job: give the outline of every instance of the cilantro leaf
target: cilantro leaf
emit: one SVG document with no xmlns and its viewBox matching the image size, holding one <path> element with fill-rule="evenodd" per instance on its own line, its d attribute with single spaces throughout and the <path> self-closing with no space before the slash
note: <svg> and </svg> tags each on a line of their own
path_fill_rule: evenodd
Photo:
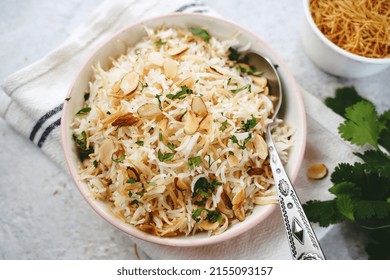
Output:
<svg viewBox="0 0 390 280">
<path fill-rule="evenodd" d="M 370 241 L 367 245 L 366 248 L 366 252 L 368 253 L 370 261 L 371 260 L 390 260 L 390 240 L 389 238 L 390 234 L 390 230 L 389 228 L 386 228 L 377 230 L 371 232 L 370 237 Z"/>
<path fill-rule="evenodd" d="M 216 210 L 210 210 L 203 208 L 198 208 L 192 212 L 192 218 L 197 222 L 201 221 L 200 220 L 200 217 L 199 217 L 203 211 L 207 211 L 207 215 L 205 219 L 211 223 L 220 222 L 222 221 L 222 216 L 220 212 Z"/>
<path fill-rule="evenodd" d="M 332 224 L 338 223 L 344 221 L 345 219 L 338 211 L 335 200 L 321 201 L 316 200 L 312 200 L 304 204 L 303 207 L 309 220 L 313 222 L 318 222 L 321 227 L 326 227 Z"/>
<path fill-rule="evenodd" d="M 196 205 L 202 205 L 207 199 L 209 197 L 214 193 L 216 186 L 223 184 L 216 180 L 212 180 L 210 183 L 205 177 L 200 177 L 196 182 L 194 186 L 194 190 L 192 194 L 192 198 L 197 198 L 194 203 Z"/>
<path fill-rule="evenodd" d="M 386 202 L 388 201 L 368 200 L 362 200 L 355 202 L 356 204 L 355 210 L 356 218 L 359 219 L 373 219 L 371 218 L 379 219 L 383 219 L 389 216 L 390 214 L 390 204 Z"/>
<path fill-rule="evenodd" d="M 172 99 L 170 100 L 180 99 L 180 100 L 185 98 L 186 96 L 186 94 L 193 94 L 193 91 L 186 86 L 184 85 L 185 86 L 181 86 L 181 91 L 180 91 L 175 94 L 167 94 L 167 98 Z"/>
<path fill-rule="evenodd" d="M 135 143 L 139 146 L 144 146 L 144 141 L 136 141 Z"/>
<path fill-rule="evenodd" d="M 362 146 L 366 144 L 370 144 L 374 147 L 378 147 L 378 141 L 380 132 L 384 129 L 384 125 L 380 123 L 374 106 L 370 102 L 362 101 L 346 109 L 345 115 L 347 119 L 344 123 L 340 125 L 338 129 L 340 134 L 342 138 L 350 142 L 359 146 Z"/>
<path fill-rule="evenodd" d="M 241 121 L 242 126 L 242 130 L 246 132 L 247 132 L 253 128 L 257 125 L 257 122 L 256 117 L 255 119 L 253 115 L 250 116 L 253 117 L 249 120 L 245 122 L 243 121 Z"/>
<path fill-rule="evenodd" d="M 354 87 L 342 87 L 344 88 L 339 88 L 336 90 L 335 97 L 333 98 L 329 98 L 331 97 L 325 99 L 325 104 L 335 112 L 340 115 L 344 117 L 345 117 L 345 109 L 363 100 L 368 102 L 368 100 L 360 96 Z"/>
<path fill-rule="evenodd" d="M 379 144 L 383 147 L 389 152 L 390 152 L 390 110 L 386 110 L 379 118 L 380 122 L 385 125 L 385 129 L 382 130 L 380 134 Z"/>
<path fill-rule="evenodd" d="M 85 131 L 82 131 L 81 134 L 81 138 L 78 138 L 76 134 L 73 134 L 72 136 L 74 143 L 75 141 L 77 153 L 79 157 L 80 161 L 82 161 L 87 158 L 88 158 L 90 154 L 94 152 L 94 150 L 93 146 L 89 145 L 87 148 L 87 135 Z"/>
<path fill-rule="evenodd" d="M 160 46 L 166 44 L 166 42 L 165 42 L 160 39 L 159 40 L 155 42 L 156 47 L 157 46 Z"/>
<path fill-rule="evenodd" d="M 336 199 L 336 206 L 339 213 L 344 216 L 348 219 L 352 221 L 356 220 L 355 219 L 354 213 L 355 211 L 355 200 L 353 200 L 350 196 L 346 195 L 338 195 Z"/>
<path fill-rule="evenodd" d="M 246 147 L 247 142 L 252 138 L 252 134 L 249 134 L 248 137 L 245 138 L 243 142 L 243 144 L 240 144 L 236 136 L 234 135 L 230 138 L 233 142 L 233 143 L 237 144 L 240 148 L 240 149 L 244 150 Z"/>
<path fill-rule="evenodd" d="M 162 162 L 168 161 L 172 159 L 173 158 L 175 154 L 173 153 L 168 153 L 164 154 L 160 151 L 162 150 L 158 150 L 158 159 Z"/>
<path fill-rule="evenodd" d="M 387 155 L 379 151 L 375 150 L 368 150 L 363 154 L 359 153 L 355 153 L 355 156 L 356 155 L 362 159 L 365 163 L 365 169 L 370 172 L 372 173 L 376 173 L 379 175 L 390 179 L 390 157 Z"/>
<path fill-rule="evenodd" d="M 112 160 L 117 163 L 123 163 L 124 160 L 126 156 L 127 155 L 123 154 L 116 158 L 114 158 L 115 153 L 113 153 L 111 157 Z"/>
<path fill-rule="evenodd" d="M 188 159 L 188 165 L 190 169 L 194 169 L 196 167 L 200 166 L 200 165 L 202 162 L 202 158 L 199 156 L 191 158 Z"/>
<path fill-rule="evenodd" d="M 357 188 L 355 184 L 350 182 L 344 182 L 337 184 L 330 188 L 329 191 L 331 193 L 337 196 L 340 195 L 348 195 L 353 198 L 356 197 L 361 197 L 362 192 L 360 188 Z"/>
<path fill-rule="evenodd" d="M 238 61 L 240 57 L 240 55 L 238 51 L 234 48 L 233 47 L 229 47 L 228 52 L 229 50 L 228 58 L 233 61 Z"/>
<path fill-rule="evenodd" d="M 91 110 L 91 108 L 90 107 L 87 107 L 83 108 L 76 113 L 77 116 L 82 115 L 84 115 L 90 112 Z"/>
<path fill-rule="evenodd" d="M 223 133 L 226 129 L 227 127 L 227 120 L 226 120 L 223 122 L 222 123 L 220 127 L 220 129 Z"/>
<path fill-rule="evenodd" d="M 210 35 L 205 29 L 193 27 L 188 28 L 193 35 L 201 37 L 204 41 L 208 43 L 211 37 Z"/>
</svg>

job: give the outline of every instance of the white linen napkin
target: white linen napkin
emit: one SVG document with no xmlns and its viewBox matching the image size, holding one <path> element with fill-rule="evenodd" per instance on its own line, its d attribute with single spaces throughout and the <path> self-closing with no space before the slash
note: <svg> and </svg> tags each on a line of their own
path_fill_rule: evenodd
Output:
<svg viewBox="0 0 390 280">
<path fill-rule="evenodd" d="M 60 119 L 63 103 L 71 83 L 83 62 L 96 47 L 113 34 L 128 25 L 138 20 L 167 13 L 184 11 L 203 13 L 219 16 L 201 2 L 190 0 L 172 0 L 168 1 L 150 0 L 146 1 L 128 0 L 107 0 L 95 9 L 87 21 L 81 26 L 59 47 L 42 59 L 8 77 L 2 86 L 7 95 L 0 96 L 0 115 L 12 126 L 23 135 L 32 141 L 57 163 L 66 170 L 66 166 L 63 154 L 60 148 Z M 196 248 L 178 248 L 166 247 L 142 241 L 134 238 L 134 242 L 138 244 L 152 259 L 291 259 L 280 212 L 275 210 L 266 220 L 247 233 L 228 241 L 211 246 Z M 352 153 L 352 148 L 338 137 L 337 128 L 342 119 L 327 108 L 321 102 L 302 89 L 307 116 L 308 126 L 307 148 L 301 171 L 295 183 L 299 196 L 303 202 L 312 199 L 326 199 L 330 197 L 327 190 L 330 186 L 329 176 L 325 179 L 318 181 L 310 181 L 306 176 L 305 171 L 310 164 L 316 162 L 324 162 L 331 171 L 340 161 L 351 162 L 356 160 Z M 323 237 L 330 228 L 315 228 L 316 233 L 319 238 Z"/>
</svg>

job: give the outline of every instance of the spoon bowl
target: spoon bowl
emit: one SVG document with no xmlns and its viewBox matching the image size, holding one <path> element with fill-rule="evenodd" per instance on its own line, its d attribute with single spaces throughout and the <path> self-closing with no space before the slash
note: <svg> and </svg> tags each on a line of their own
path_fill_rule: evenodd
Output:
<svg viewBox="0 0 390 280">
<path fill-rule="evenodd" d="M 277 123 L 275 120 L 283 102 L 282 86 L 280 78 L 275 66 L 272 64 L 271 60 L 259 54 L 253 52 L 249 52 L 245 55 L 248 59 L 248 63 L 258 71 L 265 72 L 261 75 L 266 78 L 269 90 L 269 95 L 273 97 L 274 107 L 274 111 L 272 117 L 272 122 L 267 125 L 266 134 L 266 141 L 268 148 L 270 163 L 277 191 L 287 236 L 289 243 L 291 253 L 293 259 L 311 260 L 321 260 L 325 259 L 319 243 L 311 226 L 304 212 L 298 197 L 279 157 L 276 147 L 272 138 L 271 131 L 272 126 Z"/>
</svg>

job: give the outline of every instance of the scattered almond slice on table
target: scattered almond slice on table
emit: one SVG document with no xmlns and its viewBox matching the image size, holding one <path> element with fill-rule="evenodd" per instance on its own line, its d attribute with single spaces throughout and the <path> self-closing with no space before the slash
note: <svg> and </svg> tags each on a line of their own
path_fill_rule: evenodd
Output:
<svg viewBox="0 0 390 280">
<path fill-rule="evenodd" d="M 310 179 L 317 180 L 323 179 L 323 178 L 327 176 L 328 172 L 328 170 L 326 166 L 322 163 L 315 163 L 311 165 L 310 165 L 307 170 L 307 175 Z"/>
</svg>

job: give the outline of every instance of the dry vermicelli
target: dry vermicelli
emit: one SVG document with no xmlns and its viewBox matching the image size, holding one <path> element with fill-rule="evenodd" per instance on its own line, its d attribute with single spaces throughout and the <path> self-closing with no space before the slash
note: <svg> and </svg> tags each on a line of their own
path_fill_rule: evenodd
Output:
<svg viewBox="0 0 390 280">
<path fill-rule="evenodd" d="M 390 0 L 310 0 L 310 10 L 314 21 L 323 34 L 336 45 L 349 52 L 362 56 L 372 58 L 384 58 L 390 56 Z"/>
</svg>

